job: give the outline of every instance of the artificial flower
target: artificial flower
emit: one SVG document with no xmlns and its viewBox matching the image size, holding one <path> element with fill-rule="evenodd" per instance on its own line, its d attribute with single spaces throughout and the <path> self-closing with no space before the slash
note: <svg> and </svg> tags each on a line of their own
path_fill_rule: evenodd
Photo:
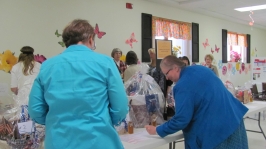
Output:
<svg viewBox="0 0 266 149">
<path fill-rule="evenodd" d="M 241 60 L 241 54 L 239 54 L 239 53 L 234 51 L 230 51 L 230 57 L 232 62 L 240 62 Z"/>
<path fill-rule="evenodd" d="M 126 56 L 124 55 L 123 54 L 120 58 L 121 61 L 125 62 Z"/>
<path fill-rule="evenodd" d="M 0 70 L 2 70 L 8 73 L 10 73 L 10 72 L 12 68 L 17 62 L 18 58 L 14 56 L 14 52 L 13 54 L 10 50 L 7 50 L 1 54 L 0 55 Z"/>
<path fill-rule="evenodd" d="M 42 55 L 36 54 L 38 55 L 34 55 L 34 60 L 42 64 L 46 59 L 46 57 Z"/>
<path fill-rule="evenodd" d="M 178 56 L 178 54 L 181 54 L 181 46 L 174 46 L 172 49 L 173 55 Z"/>
</svg>

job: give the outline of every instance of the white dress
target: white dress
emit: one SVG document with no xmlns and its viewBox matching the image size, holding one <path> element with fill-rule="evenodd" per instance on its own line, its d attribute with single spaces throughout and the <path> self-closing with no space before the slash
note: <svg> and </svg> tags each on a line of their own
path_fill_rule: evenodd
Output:
<svg viewBox="0 0 266 149">
<path fill-rule="evenodd" d="M 28 96 L 29 94 L 34 81 L 40 70 L 41 64 L 37 62 L 34 63 L 34 66 L 33 71 L 26 76 L 23 73 L 23 62 L 20 62 L 18 63 L 12 67 L 11 74 L 11 88 L 13 88 L 17 87 L 18 89 L 17 100 L 19 103 L 19 105 L 28 105 Z"/>
</svg>

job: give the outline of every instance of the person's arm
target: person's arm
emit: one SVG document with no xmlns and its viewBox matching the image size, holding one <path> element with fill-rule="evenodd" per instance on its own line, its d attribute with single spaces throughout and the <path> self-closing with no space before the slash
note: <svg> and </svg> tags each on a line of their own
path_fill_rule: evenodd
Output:
<svg viewBox="0 0 266 149">
<path fill-rule="evenodd" d="M 11 87 L 11 91 L 16 95 L 18 94 L 18 88 L 16 87 L 12 88 Z"/>
<path fill-rule="evenodd" d="M 170 134 L 172 134 L 187 127 L 187 126 L 190 122 L 193 116 L 194 110 L 194 101 L 195 95 L 190 92 L 185 90 L 185 89 L 177 91 L 178 90 L 174 89 L 174 94 L 179 96 L 175 96 L 175 115 L 167 122 L 161 125 L 156 127 L 156 131 L 157 133 L 160 137 L 164 137 Z"/>
<path fill-rule="evenodd" d="M 35 80 L 30 93 L 29 97 L 29 101 L 28 108 L 29 114 L 32 120 L 40 124 L 45 125 L 45 119 L 48 112 L 49 108 L 46 102 L 45 101 L 44 96 L 44 92 L 43 88 L 41 84 L 41 79 L 40 81 L 39 75 Z"/>
<path fill-rule="evenodd" d="M 111 65 L 107 68 L 109 69 L 107 79 L 107 87 L 110 105 L 109 108 L 109 110 L 113 125 L 117 125 L 120 124 L 123 119 L 125 119 L 126 116 L 128 112 L 128 101 L 124 87 L 123 83 L 120 76 L 114 63 L 108 63 Z"/>
<path fill-rule="evenodd" d="M 16 95 L 18 94 L 18 78 L 16 74 L 15 68 L 13 67 L 10 72 L 11 74 L 11 86 L 10 90 Z"/>
</svg>

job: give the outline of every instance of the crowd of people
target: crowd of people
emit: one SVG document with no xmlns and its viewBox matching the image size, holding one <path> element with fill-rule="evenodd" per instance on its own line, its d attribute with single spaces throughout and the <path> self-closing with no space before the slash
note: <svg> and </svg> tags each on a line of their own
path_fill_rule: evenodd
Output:
<svg viewBox="0 0 266 149">
<path fill-rule="evenodd" d="M 35 122 L 46 126 L 45 137 L 45 148 L 53 149 L 60 148 L 99 148 L 122 149 L 123 146 L 117 133 L 113 126 L 120 125 L 125 118 L 129 110 L 127 97 L 123 83 L 129 80 L 134 74 L 140 70 L 137 54 L 133 51 L 127 52 L 125 62 L 120 59 L 123 51 L 118 48 L 114 48 L 111 53 L 111 57 L 95 52 L 95 36 L 94 29 L 87 20 L 76 19 L 69 23 L 63 31 L 62 36 L 66 49 L 61 54 L 48 59 L 42 65 L 35 61 L 33 57 L 34 48 L 27 46 L 23 47 L 17 64 L 12 68 L 11 75 L 11 91 L 15 94 L 19 96 L 21 89 L 29 77 L 34 80 L 31 85 L 31 91 L 28 95 L 27 101 L 30 118 Z M 149 134 L 163 137 L 176 132 L 182 130 L 184 134 L 186 148 L 213 148 L 217 149 L 228 148 L 248 148 L 244 123 L 242 118 L 248 109 L 239 102 L 225 87 L 219 77 L 218 71 L 216 66 L 212 64 L 213 56 L 209 54 L 205 56 L 205 67 L 197 65 L 192 67 L 189 58 L 185 56 L 178 58 L 175 56 L 167 56 L 162 60 L 160 64 L 156 63 L 156 51 L 153 47 L 147 50 L 150 57 L 149 67 L 147 74 L 153 77 L 161 89 L 166 99 L 169 92 L 174 92 L 175 112 L 172 118 L 165 123 L 159 126 L 146 125 L 145 128 Z M 105 143 L 98 143 L 102 141 L 103 139 Z M 160 69 L 155 67 L 160 65 Z"/>
</svg>

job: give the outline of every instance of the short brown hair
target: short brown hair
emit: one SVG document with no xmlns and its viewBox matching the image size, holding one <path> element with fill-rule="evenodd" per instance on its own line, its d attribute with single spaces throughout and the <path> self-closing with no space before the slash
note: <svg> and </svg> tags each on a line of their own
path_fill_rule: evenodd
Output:
<svg viewBox="0 0 266 149">
<path fill-rule="evenodd" d="M 95 36 L 94 29 L 89 23 L 87 20 L 77 19 L 75 20 L 74 20 L 67 25 L 63 31 L 62 36 L 64 44 L 65 42 L 66 47 L 70 47 L 68 46 L 76 44 L 81 41 L 85 42 L 89 40 L 90 38 L 94 38 Z"/>
<path fill-rule="evenodd" d="M 205 61 L 208 56 L 211 60 L 212 62 L 214 58 L 213 55 L 209 54 L 207 54 L 206 56 L 205 54 L 205 59 L 204 59 Z"/>
<path fill-rule="evenodd" d="M 114 59 L 114 55 L 116 52 L 120 52 L 122 56 L 122 51 L 118 48 L 114 48 L 112 51 L 111 55 Z"/>
<path fill-rule="evenodd" d="M 181 68 L 185 67 L 187 65 L 181 60 L 183 59 L 176 58 L 178 57 L 171 55 L 166 56 L 162 61 L 161 60 L 160 67 L 164 67 L 171 68 L 175 65 Z"/>
</svg>

